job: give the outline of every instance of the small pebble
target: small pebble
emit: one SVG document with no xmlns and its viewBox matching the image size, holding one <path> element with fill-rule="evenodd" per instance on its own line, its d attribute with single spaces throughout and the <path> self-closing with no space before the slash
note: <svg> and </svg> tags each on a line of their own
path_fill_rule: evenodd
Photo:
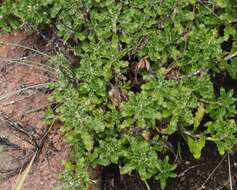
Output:
<svg viewBox="0 0 237 190">
<path fill-rule="evenodd" d="M 190 165 L 190 161 L 185 161 L 186 166 L 187 165 Z"/>
<path fill-rule="evenodd" d="M 233 162 L 235 163 L 233 164 L 236 169 L 237 166 L 237 162 Z"/>
</svg>

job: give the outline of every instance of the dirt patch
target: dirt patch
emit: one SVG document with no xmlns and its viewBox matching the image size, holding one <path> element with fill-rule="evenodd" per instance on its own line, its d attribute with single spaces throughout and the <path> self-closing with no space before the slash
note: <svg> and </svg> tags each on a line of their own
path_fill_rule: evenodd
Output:
<svg viewBox="0 0 237 190">
<path fill-rule="evenodd" d="M 14 124 L 28 133 L 39 137 L 44 133 L 47 128 L 43 121 L 43 111 L 49 106 L 47 89 L 42 88 L 38 88 L 37 85 L 42 85 L 55 80 L 55 68 L 47 63 L 47 58 L 32 51 L 16 45 L 16 44 L 44 51 L 49 51 L 47 44 L 43 43 L 38 47 L 36 42 L 40 39 L 34 35 L 30 35 L 23 32 L 12 32 L 14 33 L 0 35 L 0 119 L 1 123 L 0 128 L 0 169 L 3 173 L 0 173 L 1 178 L 5 178 L 8 174 L 15 175 L 11 172 L 19 168 L 21 168 L 26 159 L 30 159 L 34 151 L 34 144 L 32 139 L 26 135 L 19 135 L 19 131 L 14 134 Z M 63 169 L 61 162 L 68 157 L 69 149 L 63 142 L 62 138 L 59 132 L 59 125 L 54 125 L 44 143 L 44 147 L 38 159 L 26 181 L 23 190 L 36 190 L 40 189 L 49 190 L 53 189 L 59 186 L 59 175 Z M 0 190 L 10 190 L 16 180 L 16 176 L 0 182 Z M 36 86 L 35 88 L 28 88 L 32 86 Z"/>
<path fill-rule="evenodd" d="M 228 190 L 230 189 L 229 182 L 228 156 L 227 154 L 220 156 L 215 145 L 213 144 L 207 144 L 207 145 L 202 152 L 202 156 L 199 160 L 195 160 L 192 156 L 187 149 L 187 147 L 183 150 L 181 162 L 178 164 L 177 173 L 178 175 L 176 179 L 170 180 L 168 185 L 167 190 L 171 190 L 175 189 L 180 190 Z M 233 189 L 237 189 L 237 155 L 234 151 L 230 156 L 230 161 L 232 181 L 233 182 L 232 187 Z M 185 147 L 185 145 L 182 146 Z"/>
</svg>

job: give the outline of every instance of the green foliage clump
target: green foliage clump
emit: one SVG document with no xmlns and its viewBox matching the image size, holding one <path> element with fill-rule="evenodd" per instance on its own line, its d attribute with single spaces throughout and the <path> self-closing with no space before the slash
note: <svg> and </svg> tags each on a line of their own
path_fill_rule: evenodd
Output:
<svg viewBox="0 0 237 190">
<path fill-rule="evenodd" d="M 60 104 L 56 112 L 64 123 L 63 131 L 67 142 L 73 147 L 75 164 L 66 163 L 65 179 L 69 181 L 66 189 L 85 189 L 90 182 L 87 172 L 87 167 L 99 165 L 106 166 L 112 164 L 118 164 L 123 175 L 134 171 L 138 172 L 143 181 L 153 177 L 159 181 L 163 190 L 169 177 L 175 177 L 175 166 L 168 157 L 167 142 L 169 137 L 175 133 L 182 135 L 187 143 L 191 152 L 196 159 L 200 158 L 201 152 L 207 141 L 212 141 L 216 144 L 220 154 L 231 151 L 232 146 L 237 143 L 236 133 L 237 129 L 235 118 L 237 113 L 236 106 L 236 99 L 233 90 L 215 87 L 214 80 L 217 74 L 228 74 L 233 79 L 237 79 L 237 27 L 236 20 L 237 12 L 235 0 L 216 0 L 212 1 L 192 0 L 99 0 L 38 0 L 30 1 L 26 0 L 18 1 L 5 0 L 0 9 L 1 20 L 0 25 L 3 29 L 8 30 L 26 23 L 35 26 L 46 23 L 56 26 L 59 36 L 65 40 L 74 39 L 79 42 L 74 48 L 74 52 L 78 57 L 78 65 L 72 65 L 59 53 L 54 59 L 63 68 L 59 75 L 59 81 L 52 87 L 54 91 L 51 98 Z M 68 79 L 73 79 L 77 82 Z"/>
</svg>

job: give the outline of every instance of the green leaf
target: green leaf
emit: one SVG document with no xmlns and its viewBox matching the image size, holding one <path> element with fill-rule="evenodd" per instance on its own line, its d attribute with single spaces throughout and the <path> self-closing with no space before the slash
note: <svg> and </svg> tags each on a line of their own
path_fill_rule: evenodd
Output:
<svg viewBox="0 0 237 190">
<path fill-rule="evenodd" d="M 227 65 L 226 66 L 227 70 L 233 79 L 237 79 L 237 58 L 233 58 L 235 59 L 231 60 L 231 63 Z"/>
<path fill-rule="evenodd" d="M 200 123 L 202 120 L 205 113 L 205 109 L 202 103 L 198 108 L 198 109 L 195 114 L 195 117 L 193 118 L 194 128 L 196 130 L 200 124 Z"/>
<path fill-rule="evenodd" d="M 113 35 L 112 37 L 112 41 L 111 44 L 112 48 L 116 49 L 118 46 L 118 36 L 117 35 Z"/>
<path fill-rule="evenodd" d="M 90 152 L 91 151 L 92 151 L 94 143 L 93 136 L 87 131 L 81 131 L 81 137 L 85 146 L 86 150 Z"/>
<path fill-rule="evenodd" d="M 127 164 L 125 166 L 120 168 L 120 172 L 123 176 L 124 175 L 129 173 L 135 169 L 136 168 L 131 165 Z"/>
<path fill-rule="evenodd" d="M 75 37 L 77 37 L 80 41 L 84 41 L 86 38 L 85 34 L 84 34 L 81 32 L 77 32 L 76 34 L 75 32 Z"/>
<path fill-rule="evenodd" d="M 201 151 L 205 145 L 206 139 L 205 141 L 205 136 L 201 136 L 198 140 L 195 140 L 188 136 L 188 144 L 189 148 L 195 159 L 199 159 L 201 155 Z"/>
</svg>

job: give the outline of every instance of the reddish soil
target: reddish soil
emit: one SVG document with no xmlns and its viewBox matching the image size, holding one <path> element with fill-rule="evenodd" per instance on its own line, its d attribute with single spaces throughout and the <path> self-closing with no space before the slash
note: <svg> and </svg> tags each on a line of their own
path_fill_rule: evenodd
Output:
<svg viewBox="0 0 237 190">
<path fill-rule="evenodd" d="M 0 34 L 0 42 L 5 42 L 0 44 L 0 129 L 0 138 L 8 139 L 8 141 L 20 147 L 16 148 L 7 146 L 0 144 L 0 177 L 3 178 L 7 176 L 7 172 L 1 174 L 1 171 L 11 170 L 11 171 L 22 166 L 22 164 L 27 158 L 31 158 L 34 152 L 33 146 L 28 143 L 19 136 L 15 135 L 14 130 L 9 125 L 8 119 L 1 117 L 1 115 L 5 115 L 13 122 L 20 122 L 23 127 L 28 131 L 34 132 L 37 134 L 43 134 L 47 126 L 43 123 L 43 111 L 48 105 L 48 93 L 44 90 L 31 89 L 20 92 L 21 89 L 33 85 L 46 83 L 56 79 L 54 74 L 56 69 L 49 65 L 46 58 L 33 52 L 20 47 L 14 46 L 13 44 L 9 45 L 9 43 L 19 44 L 33 48 L 36 48 L 44 52 L 49 50 L 47 44 L 36 47 L 36 41 L 39 39 L 33 35 L 29 35 L 23 32 L 14 32 L 10 34 Z M 59 125 L 52 126 L 52 128 L 46 140 L 42 151 L 32 169 L 30 174 L 27 178 L 23 190 L 50 190 L 59 187 L 59 174 L 63 171 L 62 160 L 64 160 L 68 157 L 69 149 L 63 142 L 62 138 L 59 132 Z M 0 181 L 0 190 L 10 190 L 15 183 L 17 176 L 16 176 Z M 12 96 L 10 92 L 15 92 L 18 90 L 19 92 Z M 5 95 L 10 95 L 6 97 Z"/>
</svg>

